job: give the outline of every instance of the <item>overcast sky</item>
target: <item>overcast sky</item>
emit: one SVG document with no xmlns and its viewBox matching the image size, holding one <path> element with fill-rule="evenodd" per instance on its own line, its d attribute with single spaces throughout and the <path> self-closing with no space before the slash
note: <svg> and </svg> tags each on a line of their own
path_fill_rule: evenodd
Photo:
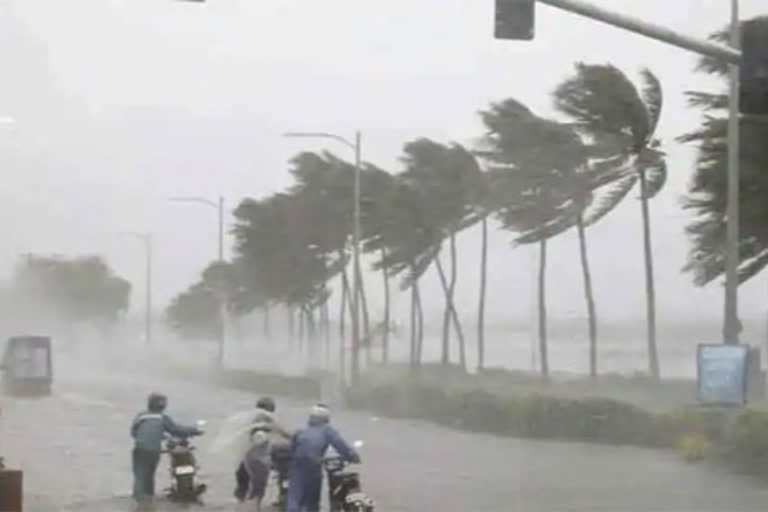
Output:
<svg viewBox="0 0 768 512">
<path fill-rule="evenodd" d="M 0 125 L 0 234 L 0 269 L 6 275 L 22 252 L 103 253 L 117 271 L 134 282 L 138 307 L 142 299 L 143 254 L 139 243 L 116 232 L 152 230 L 156 238 L 156 302 L 162 304 L 191 281 L 216 252 L 215 212 L 202 206 L 168 203 L 167 197 L 178 195 L 224 196 L 231 207 L 245 196 L 264 196 L 288 184 L 287 160 L 300 149 L 327 149 L 351 158 L 346 148 L 280 138 L 284 130 L 322 130 L 351 135 L 358 128 L 364 131 L 364 159 L 394 171 L 403 142 L 418 136 L 469 144 L 483 132 L 476 113 L 490 102 L 514 96 L 542 115 L 552 115 L 550 92 L 572 71 L 574 62 L 612 63 L 633 74 L 646 65 L 661 78 L 666 100 L 659 130 L 670 159 L 670 181 L 651 206 L 661 322 L 681 316 L 721 316 L 720 286 L 697 290 L 681 271 L 687 249 L 680 201 L 692 172 L 693 150 L 675 143 L 673 138 L 697 126 L 700 113 L 685 108 L 684 90 L 720 86 L 694 71 L 695 55 L 540 4 L 535 39 L 532 43 L 493 40 L 493 0 L 208 0 L 206 4 L 151 0 L 0 0 L 0 114 L 15 117 L 15 125 Z M 640 207 L 633 199 L 588 232 L 599 313 L 608 319 L 639 319 L 644 315 Z M 531 296 L 532 251 L 511 250 L 506 232 L 492 235 L 489 313 L 493 322 L 527 313 Z M 727 0 L 594 0 L 601 5 L 703 38 L 724 25 L 729 17 Z M 584 314 L 576 238 L 571 233 L 551 243 L 550 306 L 555 315 Z M 461 236 L 459 306 L 472 316 L 477 294 L 479 237 L 474 231 Z M 744 286 L 741 297 L 743 314 L 764 313 L 768 285 L 763 277 Z M 766 0 L 742 0 L 744 17 L 768 13 Z M 428 296 L 437 297 L 436 279 L 426 282 Z M 431 301 L 428 311 L 443 307 L 438 301 Z M 395 299 L 399 307 L 408 301 L 403 294 Z M 381 307 L 381 299 L 372 297 L 373 309 Z"/>
</svg>

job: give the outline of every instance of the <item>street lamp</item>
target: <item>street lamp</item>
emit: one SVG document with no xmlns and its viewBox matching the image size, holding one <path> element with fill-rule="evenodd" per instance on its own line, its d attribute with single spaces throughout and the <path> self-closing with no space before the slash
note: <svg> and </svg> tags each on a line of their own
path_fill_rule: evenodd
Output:
<svg viewBox="0 0 768 512">
<path fill-rule="evenodd" d="M 224 198 L 220 196 L 217 202 L 203 197 L 173 197 L 168 200 L 178 202 L 186 202 L 202 204 L 217 210 L 218 220 L 218 261 L 223 262 L 224 258 L 223 254 L 224 250 L 223 248 L 224 214 Z"/>
<path fill-rule="evenodd" d="M 145 274 L 145 291 L 146 295 L 145 316 L 145 344 L 150 345 L 152 341 L 152 245 L 153 245 L 151 233 L 129 232 L 121 232 L 120 235 L 131 236 L 137 238 L 144 244 L 146 265 Z"/>
<path fill-rule="evenodd" d="M 224 198 L 221 196 L 215 201 L 202 197 L 175 197 L 169 198 L 170 201 L 179 202 L 198 203 L 212 208 L 217 211 L 218 225 L 218 261 L 220 264 L 224 262 L 224 246 L 223 242 L 224 236 Z M 223 288 L 223 283 L 219 283 L 219 288 L 218 293 L 220 326 L 218 332 L 218 366 L 223 368 L 225 334 L 224 336 L 225 308 L 225 292 Z"/>
<path fill-rule="evenodd" d="M 359 318 L 359 296 L 358 298 L 360 273 L 359 246 L 361 236 L 360 209 L 360 185 L 361 163 L 361 132 L 356 130 L 354 142 L 336 134 L 324 132 L 289 132 L 284 134 L 285 137 L 296 138 L 321 138 L 334 140 L 345 145 L 354 151 L 355 157 L 355 162 L 353 202 L 353 265 L 354 269 L 353 276 L 352 311 L 352 350 L 351 373 L 351 382 L 356 383 L 359 377 L 359 343 L 360 339 Z M 342 380 L 344 373 L 344 365 L 342 360 L 341 364 Z"/>
</svg>

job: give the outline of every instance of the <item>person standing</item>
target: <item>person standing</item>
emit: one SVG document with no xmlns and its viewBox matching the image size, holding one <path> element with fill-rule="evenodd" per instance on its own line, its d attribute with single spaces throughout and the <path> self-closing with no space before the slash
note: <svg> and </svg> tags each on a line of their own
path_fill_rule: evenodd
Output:
<svg viewBox="0 0 768 512">
<path fill-rule="evenodd" d="M 336 430 L 330 424 L 330 411 L 326 404 L 317 404 L 312 408 L 307 426 L 294 434 L 291 444 L 291 463 L 289 473 L 289 483 L 285 512 L 319 512 L 320 506 L 323 475 L 322 466 L 325 453 L 330 445 L 340 456 L 351 463 L 360 463 L 360 457 L 354 448 L 346 442 Z"/>
<path fill-rule="evenodd" d="M 151 393 L 148 398 L 146 410 L 137 414 L 130 427 L 130 433 L 134 441 L 134 447 L 132 453 L 132 466 L 134 479 L 133 490 L 133 497 L 140 503 L 152 500 L 155 492 L 155 474 L 161 455 L 163 438 L 165 433 L 178 437 L 189 437 L 202 434 L 204 432 L 195 426 L 186 426 L 178 424 L 169 416 L 165 412 L 168 401 L 166 396 L 158 393 Z"/>
</svg>

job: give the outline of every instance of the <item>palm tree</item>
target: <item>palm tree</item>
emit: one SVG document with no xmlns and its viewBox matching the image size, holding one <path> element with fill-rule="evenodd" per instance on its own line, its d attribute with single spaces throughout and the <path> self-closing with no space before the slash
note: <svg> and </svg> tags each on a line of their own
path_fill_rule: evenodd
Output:
<svg viewBox="0 0 768 512">
<path fill-rule="evenodd" d="M 727 195 L 727 137 L 728 95 L 718 93 L 688 92 L 690 106 L 701 108 L 705 115 L 702 125 L 696 130 L 682 136 L 677 140 L 696 144 L 698 152 L 695 172 L 683 207 L 694 212 L 695 218 L 686 228 L 691 244 L 686 271 L 692 273 L 696 285 L 703 286 L 724 275 Z M 740 181 L 739 276 L 739 283 L 745 282 L 759 273 L 768 265 L 768 234 L 765 229 L 768 219 L 768 175 L 765 171 L 768 166 L 768 123 L 763 119 L 752 116 L 740 116 Z M 714 59 L 706 58 L 701 60 L 697 69 L 726 80 L 729 66 Z M 742 22 L 742 30 L 768 31 L 768 17 L 763 16 Z M 727 41 L 729 32 L 725 29 L 711 36 L 718 41 Z"/>
<path fill-rule="evenodd" d="M 655 135 L 662 108 L 662 88 L 656 76 L 647 69 L 642 71 L 642 87 L 640 91 L 619 69 L 611 65 L 588 65 L 581 63 L 576 65 L 576 74 L 561 84 L 555 93 L 555 106 L 572 120 L 581 132 L 602 141 L 606 147 L 616 147 L 615 156 L 606 159 L 603 166 L 606 171 L 600 178 L 611 184 L 607 203 L 612 206 L 605 213 L 623 199 L 635 185 L 639 183 L 643 234 L 647 320 L 647 340 L 650 374 L 655 378 L 659 378 L 659 362 L 656 335 L 655 285 L 654 280 L 650 225 L 650 215 L 648 201 L 660 191 L 666 180 L 667 168 L 663 153 L 659 149 L 660 143 Z"/>
<path fill-rule="evenodd" d="M 537 117 L 530 109 L 512 98 L 493 105 L 487 110 L 480 113 L 487 130 L 482 149 L 478 153 L 489 162 L 491 184 L 489 202 L 497 212 L 504 228 L 516 232 L 515 242 L 519 244 L 538 243 L 540 256 L 538 285 L 539 307 L 539 345 L 542 375 L 547 378 L 549 374 L 547 335 L 546 282 L 547 240 L 563 232 L 573 226 L 584 207 L 584 202 L 573 196 L 577 185 L 575 170 L 587 160 L 586 148 L 577 133 L 569 126 Z"/>
<path fill-rule="evenodd" d="M 447 278 L 439 253 L 435 258 L 435 263 L 446 298 L 443 322 L 442 349 L 442 364 L 450 364 L 450 327 L 452 322 L 458 338 L 460 366 L 466 370 L 466 347 L 463 332 L 455 306 L 454 299 L 458 268 L 456 244 L 456 237 L 459 231 L 480 219 L 474 214 L 473 199 L 480 170 L 474 155 L 458 144 L 447 146 L 422 138 L 410 142 L 405 145 L 403 159 L 405 170 L 400 177 L 422 193 L 427 201 L 430 225 L 443 233 L 449 244 L 450 268 L 450 278 Z"/>
<path fill-rule="evenodd" d="M 377 179 L 383 186 L 377 189 L 377 193 L 366 198 L 366 211 L 364 227 L 364 251 L 380 256 L 374 263 L 374 269 L 385 271 L 388 276 L 401 276 L 401 289 L 411 291 L 411 365 L 414 370 L 420 365 L 423 345 L 423 314 L 419 286 L 419 281 L 433 261 L 439 249 L 442 238 L 441 232 L 431 224 L 431 213 L 425 197 L 422 191 L 414 187 L 399 175 L 389 178 L 379 175 Z"/>
</svg>

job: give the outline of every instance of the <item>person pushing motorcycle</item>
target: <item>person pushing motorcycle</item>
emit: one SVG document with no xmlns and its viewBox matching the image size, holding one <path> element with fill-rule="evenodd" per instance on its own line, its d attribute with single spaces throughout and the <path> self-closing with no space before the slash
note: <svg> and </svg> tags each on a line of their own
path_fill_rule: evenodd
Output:
<svg viewBox="0 0 768 512">
<path fill-rule="evenodd" d="M 330 445 L 340 456 L 351 463 L 360 463 L 360 457 L 354 448 L 348 444 L 330 424 L 330 409 L 324 404 L 317 404 L 312 408 L 308 422 L 307 427 L 296 432 L 292 438 L 291 447 L 291 460 L 289 474 L 289 484 L 285 512 L 319 512 L 323 475 L 322 467 L 323 458 Z"/>
<path fill-rule="evenodd" d="M 154 495 L 155 474 L 161 455 L 163 438 L 166 433 L 176 437 L 189 437 L 203 434 L 202 430 L 196 427 L 177 424 L 172 418 L 165 413 L 168 401 L 166 396 L 158 393 L 151 393 L 148 398 L 146 410 L 139 413 L 132 422 L 130 429 L 130 433 L 135 442 L 132 454 L 132 466 L 134 478 L 133 491 L 133 496 L 139 503 L 151 500 Z"/>
<path fill-rule="evenodd" d="M 270 397 L 261 397 L 256 404 L 256 413 L 251 421 L 250 427 L 250 438 L 253 443 L 253 434 L 262 431 L 270 442 L 262 445 L 268 450 L 279 449 L 281 439 L 287 440 L 291 439 L 291 434 L 276 421 L 274 417 L 276 406 L 274 399 Z M 248 499 L 252 499 L 257 496 L 263 497 L 263 491 L 261 481 L 263 475 L 255 476 L 262 471 L 253 471 L 258 464 L 260 456 L 255 456 L 252 444 L 239 464 L 235 474 L 236 480 L 236 486 L 234 494 L 238 502 L 242 502 Z M 264 463 L 268 472 L 270 465 L 268 461 Z M 252 463 L 248 464 L 250 454 Z"/>
</svg>

